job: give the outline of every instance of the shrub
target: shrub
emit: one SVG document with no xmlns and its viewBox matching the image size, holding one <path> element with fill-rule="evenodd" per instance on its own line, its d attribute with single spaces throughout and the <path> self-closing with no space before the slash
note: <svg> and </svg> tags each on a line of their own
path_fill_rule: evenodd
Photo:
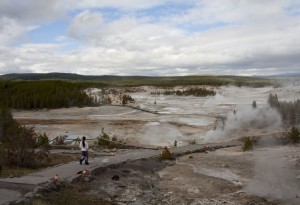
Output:
<svg viewBox="0 0 300 205">
<path fill-rule="evenodd" d="M 187 142 L 191 145 L 194 144 L 196 144 L 196 140 L 194 139 Z"/>
<path fill-rule="evenodd" d="M 165 160 L 171 160 L 175 159 L 173 152 L 169 149 L 171 148 L 165 147 L 161 153 L 160 155 L 160 159 Z"/>
<path fill-rule="evenodd" d="M 257 106 L 257 104 L 255 100 L 254 100 L 252 104 L 252 107 L 255 109 Z"/>
<path fill-rule="evenodd" d="M 300 139 L 300 134 L 297 128 L 296 127 L 292 127 L 290 131 L 289 133 L 288 131 L 288 137 L 293 143 L 297 143 Z"/>
<path fill-rule="evenodd" d="M 177 147 L 177 140 L 175 140 L 174 143 L 174 147 Z"/>
<path fill-rule="evenodd" d="M 20 124 L 16 121 L 10 117 L 11 113 L 10 109 L 4 110 L 6 111 L 4 114 L 3 109 L 1 115 L 0 123 L 5 122 L 3 127 L 5 132 L 2 132 L 0 147 L 1 164 L 10 166 L 31 167 L 37 167 L 45 155 L 39 154 L 36 149 L 37 148 L 38 136 L 33 127 L 26 127 Z M 9 118 L 11 120 L 5 120 Z"/>
<path fill-rule="evenodd" d="M 104 132 L 104 128 L 102 128 L 101 133 L 102 134 L 98 136 L 97 141 L 98 139 L 97 143 L 100 147 L 101 146 L 105 147 L 110 145 L 110 138 L 108 134 Z"/>
<path fill-rule="evenodd" d="M 96 139 L 98 139 L 97 144 L 102 147 L 109 148 L 121 148 L 125 146 L 126 146 L 126 139 L 118 139 L 117 136 L 110 137 L 105 131 L 104 133 L 104 128 L 102 128 L 101 132 L 102 132 L 100 136 Z"/>
<path fill-rule="evenodd" d="M 62 135 L 58 136 L 54 139 L 53 140 L 52 144 L 55 145 L 64 145 L 65 143 L 65 139 L 67 136 L 66 135 L 60 136 Z"/>
<path fill-rule="evenodd" d="M 37 147 L 43 147 L 49 144 L 49 139 L 47 135 L 45 134 L 47 133 L 40 134 L 42 133 L 39 133 L 36 140 Z"/>
<path fill-rule="evenodd" d="M 122 104 L 124 105 L 130 103 L 134 103 L 135 101 L 131 96 L 127 95 L 124 94 L 122 97 Z"/>
<path fill-rule="evenodd" d="M 242 149 L 244 150 L 242 151 L 245 151 L 253 149 L 253 142 L 252 138 L 248 137 L 245 137 L 243 141 L 244 141 L 244 144 Z"/>
<path fill-rule="evenodd" d="M 2 145 L 2 151 L 3 163 L 7 165 L 25 167 L 30 167 L 34 168 L 43 160 L 42 156 L 36 151 L 37 143 L 37 135 L 35 132 L 33 127 L 26 127 L 15 122 L 8 127 L 6 135 L 3 137 L 1 147 Z"/>
</svg>

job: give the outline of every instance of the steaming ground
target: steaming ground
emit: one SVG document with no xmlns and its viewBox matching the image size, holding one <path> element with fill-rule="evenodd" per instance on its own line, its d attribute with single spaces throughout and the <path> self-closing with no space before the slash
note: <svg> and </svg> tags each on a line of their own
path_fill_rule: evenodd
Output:
<svg viewBox="0 0 300 205">
<path fill-rule="evenodd" d="M 243 136 L 258 135 L 265 135 L 282 131 L 280 119 L 278 113 L 267 106 L 267 100 L 270 93 L 277 94 L 280 100 L 293 100 L 300 99 L 300 85 L 295 85 L 282 88 L 274 88 L 270 87 L 260 88 L 250 88 L 227 86 L 213 89 L 217 92 L 216 96 L 203 98 L 190 96 L 186 97 L 180 96 L 155 96 L 150 94 L 151 91 L 158 91 L 157 89 L 145 87 L 143 92 L 129 93 L 136 101 L 133 106 L 144 108 L 148 110 L 157 111 L 159 115 L 144 112 L 127 107 L 117 106 L 107 106 L 80 108 L 74 108 L 50 110 L 28 111 L 15 111 L 13 114 L 16 119 L 25 124 L 33 126 L 40 132 L 44 132 L 51 138 L 66 134 L 74 136 L 79 135 L 84 135 L 90 138 L 96 138 L 101 132 L 102 127 L 110 136 L 115 135 L 121 138 L 127 138 L 131 143 L 152 145 L 157 146 L 172 145 L 176 139 L 179 146 L 187 144 L 188 141 L 195 140 L 198 142 L 223 141 L 229 140 Z M 251 104 L 255 100 L 257 104 L 257 109 L 253 110 Z M 229 120 L 224 121 L 225 117 Z M 237 113 L 234 115 L 234 109 Z"/>
<path fill-rule="evenodd" d="M 256 195 L 266 197 L 277 198 L 295 204 L 300 204 L 300 161 L 299 146 L 292 146 L 288 147 L 282 146 L 273 148 L 259 149 L 253 153 L 253 157 L 255 160 L 253 172 L 253 176 L 252 180 L 248 182 L 245 190 Z"/>
<path fill-rule="evenodd" d="M 270 93 L 277 94 L 280 101 L 284 100 L 291 101 L 300 99 L 299 84 L 294 85 L 281 88 L 249 88 L 225 87 L 215 88 L 217 96 L 202 98 L 197 97 L 159 96 L 150 95 L 151 88 L 145 87 L 143 92 L 129 94 L 136 100 L 134 105 L 148 110 L 157 111 L 159 115 L 121 106 L 104 106 L 93 108 L 75 108 L 51 110 L 29 111 L 14 111 L 14 117 L 22 123 L 35 126 L 37 131 L 44 132 L 51 138 L 61 135 L 84 135 L 94 139 L 100 134 L 102 127 L 110 135 L 127 138 L 130 143 L 158 146 L 171 145 L 177 140 L 179 146 L 186 144 L 191 140 L 195 140 L 200 143 L 216 141 L 225 141 L 246 136 L 261 136 L 259 137 L 278 135 L 283 131 L 280 115 L 266 104 Z M 149 160 L 129 163 L 116 168 L 109 168 L 86 187 L 86 194 L 125 204 L 191 204 L 210 205 L 214 204 L 247 205 L 255 205 L 300 204 L 300 146 L 273 146 L 266 147 L 255 147 L 254 151 L 242 152 L 240 147 L 223 149 L 206 153 L 201 153 L 184 156 L 179 158 L 172 164 Z M 120 180 L 116 181 L 111 180 L 114 175 L 119 175 Z M 253 110 L 252 103 L 255 99 L 257 107 Z M 268 140 L 264 145 L 271 144 Z"/>
<path fill-rule="evenodd" d="M 243 152 L 241 147 L 235 147 L 222 149 L 205 153 L 197 153 L 184 156 L 179 158 L 174 161 L 161 161 L 153 159 L 143 160 L 132 162 L 128 162 L 117 167 L 108 168 L 98 175 L 95 180 L 88 184 L 87 183 L 81 193 L 108 200 L 118 204 L 135 204 L 146 205 L 150 204 L 163 205 L 167 204 L 200 205 L 217 205 L 221 204 L 238 205 L 296 205 L 300 204 L 300 145 L 296 146 L 255 147 L 254 151 Z"/>
<path fill-rule="evenodd" d="M 275 146 L 277 147 L 258 148 L 250 152 L 242 152 L 239 147 L 218 150 L 214 152 L 194 154 L 191 156 L 185 156 L 178 159 L 175 165 L 168 167 L 160 172 L 160 187 L 167 190 L 170 194 L 167 196 L 171 202 L 170 204 L 296 204 L 300 204 L 300 146 Z"/>
</svg>

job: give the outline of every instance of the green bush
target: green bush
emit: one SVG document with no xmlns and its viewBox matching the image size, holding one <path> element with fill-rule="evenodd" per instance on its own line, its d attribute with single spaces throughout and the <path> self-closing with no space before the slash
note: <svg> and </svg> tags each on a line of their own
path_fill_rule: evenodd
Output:
<svg viewBox="0 0 300 205">
<path fill-rule="evenodd" d="M 253 109 L 255 109 L 257 106 L 257 104 L 255 100 L 254 100 L 252 104 Z"/>
<path fill-rule="evenodd" d="M 191 145 L 194 144 L 196 144 L 196 140 L 195 139 L 187 142 Z"/>
<path fill-rule="evenodd" d="M 124 105 L 130 103 L 134 103 L 135 101 L 131 96 L 127 95 L 123 95 L 122 98 L 122 104 Z"/>
<path fill-rule="evenodd" d="M 175 157 L 172 151 L 167 147 L 165 147 L 161 153 L 160 155 L 160 159 L 165 160 L 171 160 L 175 159 Z"/>
<path fill-rule="evenodd" d="M 177 147 L 177 140 L 175 140 L 174 143 L 174 147 Z"/>
<path fill-rule="evenodd" d="M 38 147 L 43 147 L 48 145 L 49 143 L 49 139 L 47 135 L 45 134 L 47 133 L 40 134 L 42 133 L 39 133 L 36 140 L 37 146 Z"/>
<path fill-rule="evenodd" d="M 0 147 L 1 162 L 3 165 L 12 166 L 28 167 L 33 168 L 38 166 L 42 161 L 46 155 L 41 154 L 41 150 L 37 150 L 37 146 L 38 138 L 39 134 L 36 133 L 33 127 L 27 127 L 20 124 L 11 117 L 11 110 L 9 109 L 5 110 L 5 114 L 3 109 L 0 120 L 0 124 L 5 125 L 2 128 Z M 43 137 L 47 135 L 44 134 Z"/>
<path fill-rule="evenodd" d="M 300 139 L 300 134 L 297 128 L 296 127 L 292 127 L 290 131 L 289 133 L 288 131 L 288 137 L 293 143 L 297 143 Z"/>
<path fill-rule="evenodd" d="M 110 145 L 110 139 L 109 135 L 105 132 L 104 133 L 104 128 L 102 128 L 101 133 L 102 134 L 98 136 L 97 141 L 98 139 L 97 143 L 100 147 L 101 146 L 105 147 Z"/>
<path fill-rule="evenodd" d="M 37 149 L 37 135 L 35 132 L 33 127 L 26 127 L 15 122 L 8 127 L 6 135 L 3 137 L 1 146 L 3 161 L 4 164 L 10 166 L 16 166 L 34 168 L 38 166 L 42 161 L 44 159 Z"/>
<path fill-rule="evenodd" d="M 61 136 L 58 136 L 54 139 L 53 140 L 52 144 L 55 145 L 64 145 L 65 143 L 65 138 L 68 136 L 64 135 L 59 135 Z"/>
<path fill-rule="evenodd" d="M 105 131 L 104 133 L 104 128 L 102 128 L 101 133 L 97 139 L 97 145 L 106 148 L 116 148 L 118 149 L 123 147 L 126 146 L 126 139 L 118 139 L 117 136 L 110 137 Z"/>
<path fill-rule="evenodd" d="M 252 138 L 248 137 L 245 137 L 243 141 L 244 141 L 244 144 L 242 149 L 244 150 L 242 151 L 252 150 L 253 148 L 254 143 L 253 142 Z"/>
</svg>

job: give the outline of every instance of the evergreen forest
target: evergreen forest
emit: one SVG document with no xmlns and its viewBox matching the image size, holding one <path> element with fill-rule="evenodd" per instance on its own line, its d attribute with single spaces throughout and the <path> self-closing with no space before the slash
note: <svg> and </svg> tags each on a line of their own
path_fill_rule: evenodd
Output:
<svg viewBox="0 0 300 205">
<path fill-rule="evenodd" d="M 19 109 L 33 109 L 70 107 L 75 106 L 79 107 L 88 106 L 95 106 L 99 104 L 95 99 L 88 95 L 84 92 L 85 86 L 79 83 L 75 83 L 63 81 L 58 81 L 52 80 L 54 81 L 0 81 L 0 104 L 10 108 Z"/>
<path fill-rule="evenodd" d="M 298 99 L 294 101 L 279 101 L 278 98 L 277 94 L 270 94 L 268 100 L 268 104 L 269 102 L 270 106 L 275 108 L 278 110 L 282 117 L 283 122 L 286 124 L 293 125 L 300 124 L 300 100 Z"/>
<path fill-rule="evenodd" d="M 270 79 L 257 78 L 251 77 L 229 76 L 176 76 L 162 77 L 140 76 L 87 76 L 74 74 L 58 73 L 47 73 L 45 74 L 9 74 L 0 76 L 0 105 L 15 109 L 27 109 L 27 110 L 48 108 L 46 109 L 60 108 L 94 106 L 98 106 L 102 103 L 110 103 L 107 101 L 99 102 L 95 96 L 89 96 L 84 90 L 88 88 L 102 88 L 106 90 L 119 87 L 126 88 L 142 86 L 153 86 L 170 90 L 176 86 L 199 85 L 217 86 L 230 85 L 242 86 L 259 87 L 274 85 L 274 81 Z M 165 94 L 188 95 L 202 96 L 214 95 L 213 91 L 194 89 L 190 89 L 183 91 L 176 91 L 176 93 L 162 93 Z M 130 101 L 132 99 L 126 99 Z"/>
<path fill-rule="evenodd" d="M 161 95 L 159 94 L 165 95 L 169 95 L 186 96 L 194 96 L 201 97 L 210 96 L 214 96 L 216 94 L 215 91 L 204 89 L 206 88 L 188 88 L 190 89 L 180 90 L 166 90 L 161 92 L 157 91 L 158 92 L 151 92 L 152 95 Z"/>
</svg>

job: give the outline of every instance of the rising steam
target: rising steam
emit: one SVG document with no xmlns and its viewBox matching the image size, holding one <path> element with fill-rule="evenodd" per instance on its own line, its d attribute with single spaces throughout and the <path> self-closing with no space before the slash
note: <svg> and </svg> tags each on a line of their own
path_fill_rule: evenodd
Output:
<svg viewBox="0 0 300 205">
<path fill-rule="evenodd" d="M 246 187 L 246 191 L 259 196 L 265 197 L 269 197 L 282 200 L 287 204 L 291 203 L 296 204 L 300 204 L 299 192 L 300 188 L 299 181 L 297 185 L 297 173 L 295 169 L 295 161 L 293 158 L 289 159 L 285 153 L 284 148 L 274 148 L 272 149 L 268 149 L 261 152 L 257 150 L 254 154 L 255 163 L 254 168 L 254 176 L 253 178 Z"/>
<path fill-rule="evenodd" d="M 260 107 L 254 108 L 250 105 L 244 105 L 242 106 L 238 106 L 236 110 L 234 110 L 227 115 L 226 119 L 222 120 L 219 120 L 215 128 L 215 129 L 208 131 L 202 139 L 206 142 L 210 142 L 216 140 L 227 138 L 230 138 L 231 134 L 236 134 L 240 132 L 251 132 L 252 130 L 263 129 L 265 130 L 277 128 L 281 126 L 281 117 L 279 113 L 274 109 L 266 105 Z M 239 136 L 242 137 L 244 136 Z"/>
<path fill-rule="evenodd" d="M 160 146 L 168 146 L 173 145 L 173 144 L 175 140 L 179 140 L 183 138 L 183 136 L 179 130 L 174 126 L 167 123 L 152 122 L 147 124 L 144 127 L 145 133 L 141 136 L 139 138 L 139 142 L 140 144 L 144 144 Z"/>
</svg>

